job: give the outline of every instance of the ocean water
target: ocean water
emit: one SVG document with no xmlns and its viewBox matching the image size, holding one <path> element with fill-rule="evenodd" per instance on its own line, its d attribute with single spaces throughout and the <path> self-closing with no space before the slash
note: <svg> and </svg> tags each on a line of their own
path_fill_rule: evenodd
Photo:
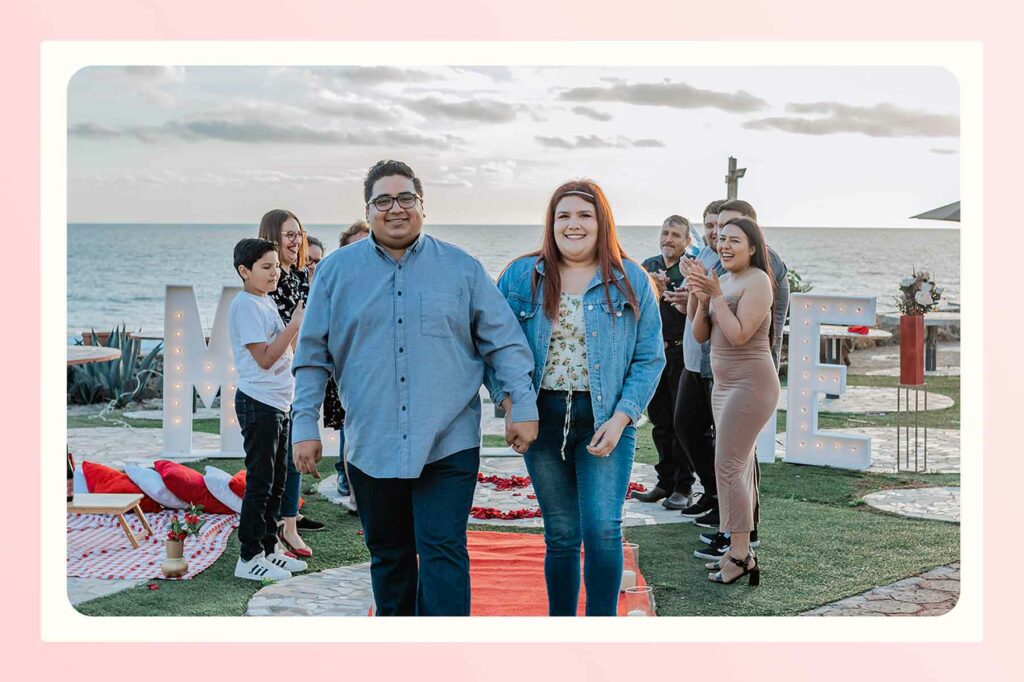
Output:
<svg viewBox="0 0 1024 682">
<path fill-rule="evenodd" d="M 68 224 L 68 277 L 67 326 L 69 338 L 91 329 L 108 330 L 124 321 L 130 330 L 163 333 L 163 298 L 166 285 L 193 285 L 205 327 L 211 325 L 222 286 L 241 284 L 232 267 L 232 249 L 237 240 L 257 234 L 253 225 Z M 879 311 L 893 310 L 892 297 L 897 293 L 899 280 L 914 268 L 928 270 L 944 290 L 944 303 L 959 304 L 960 266 L 960 230 L 931 229 L 777 228 L 765 228 L 768 243 L 812 286 L 814 293 L 877 296 Z M 509 226 L 427 225 L 428 233 L 458 245 L 478 258 L 494 278 L 510 260 L 539 246 L 540 226 Z M 619 226 L 620 239 L 626 252 L 637 261 L 658 253 L 659 226 Z M 332 249 L 344 225 L 310 225 L 305 228 Z"/>
</svg>

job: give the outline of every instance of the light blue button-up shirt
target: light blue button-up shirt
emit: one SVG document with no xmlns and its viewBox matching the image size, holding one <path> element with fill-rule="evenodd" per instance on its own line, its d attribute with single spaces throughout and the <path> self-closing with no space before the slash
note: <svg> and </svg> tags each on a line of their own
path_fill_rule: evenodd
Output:
<svg viewBox="0 0 1024 682">
<path fill-rule="evenodd" d="M 534 357 L 510 308 L 478 260 L 457 247 L 424 234 L 397 260 L 370 237 L 330 253 L 318 266 L 300 331 L 293 369 L 297 381 L 293 409 L 293 443 L 319 439 L 318 418 L 327 379 L 333 373 L 346 414 L 345 433 L 349 463 L 375 478 L 417 478 L 426 464 L 480 444 L 481 409 L 479 395 L 487 365 L 493 368 L 497 384 L 511 397 L 513 421 L 537 420 L 536 395 L 531 377 Z"/>
</svg>

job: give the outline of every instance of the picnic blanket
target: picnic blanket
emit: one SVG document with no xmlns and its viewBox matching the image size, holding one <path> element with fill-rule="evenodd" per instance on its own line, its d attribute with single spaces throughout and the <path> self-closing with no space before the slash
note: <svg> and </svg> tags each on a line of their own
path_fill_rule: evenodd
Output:
<svg viewBox="0 0 1024 682">
<path fill-rule="evenodd" d="M 166 556 L 164 541 L 176 512 L 166 511 L 144 515 L 154 532 L 154 537 L 143 537 L 143 530 L 138 518 L 126 516 L 132 531 L 140 541 L 140 547 L 134 550 L 114 516 L 99 514 L 67 514 L 67 577 L 110 579 L 164 579 L 159 568 Z M 179 579 L 190 579 L 213 564 L 224 551 L 231 533 L 239 525 L 239 516 L 235 514 L 225 515 L 207 514 L 199 536 L 189 536 L 184 545 L 184 556 L 189 566 L 188 572 Z"/>
<path fill-rule="evenodd" d="M 542 534 L 532 534 L 480 531 L 471 531 L 467 533 L 471 575 L 471 616 L 548 616 L 548 609 L 544 570 L 545 545 Z M 618 615 L 625 616 L 629 610 L 641 608 L 640 599 L 649 607 L 648 597 L 638 597 L 633 601 L 624 594 L 619 595 Z M 637 585 L 647 585 L 631 554 L 625 557 L 625 568 L 636 571 Z M 578 613 L 584 615 L 585 589 L 582 582 Z"/>
</svg>

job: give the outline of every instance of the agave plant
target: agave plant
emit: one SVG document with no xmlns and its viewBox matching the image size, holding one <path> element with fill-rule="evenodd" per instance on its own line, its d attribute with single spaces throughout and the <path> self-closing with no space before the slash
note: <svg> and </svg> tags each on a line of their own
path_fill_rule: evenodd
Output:
<svg viewBox="0 0 1024 682">
<path fill-rule="evenodd" d="M 101 345 L 93 329 L 89 345 L 100 345 L 121 349 L 121 358 L 111 361 L 69 367 L 68 401 L 72 403 L 93 403 L 113 400 L 115 408 L 122 408 L 135 398 L 145 384 L 145 377 L 154 371 L 153 366 L 162 349 L 162 342 L 158 344 L 139 362 L 141 341 L 127 333 L 126 325 L 114 328 Z"/>
</svg>

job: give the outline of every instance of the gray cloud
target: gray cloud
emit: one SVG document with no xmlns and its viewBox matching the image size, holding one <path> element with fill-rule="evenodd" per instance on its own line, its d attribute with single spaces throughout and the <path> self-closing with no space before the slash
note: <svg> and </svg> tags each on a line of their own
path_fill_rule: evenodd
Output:
<svg viewBox="0 0 1024 682">
<path fill-rule="evenodd" d="M 173 121 L 160 126 L 127 128 L 116 130 L 93 124 L 79 124 L 68 129 L 69 135 L 91 139 L 127 138 L 149 143 L 176 140 L 195 142 L 209 140 L 254 144 L 291 144 L 369 146 L 408 146 L 442 150 L 449 149 L 464 141 L 453 135 L 431 135 L 408 129 L 358 129 L 320 128 L 299 124 L 281 124 L 254 119 L 240 120 L 202 119 L 204 120 Z"/>
<path fill-rule="evenodd" d="M 70 126 L 68 130 L 69 136 L 77 137 L 85 139 L 114 139 L 122 136 L 122 132 L 103 125 L 94 123 L 81 123 Z"/>
<path fill-rule="evenodd" d="M 510 82 L 514 80 L 513 72 L 508 66 L 461 66 L 452 68 L 457 72 L 467 72 L 478 73 L 486 76 L 497 82 Z"/>
<path fill-rule="evenodd" d="M 579 102 L 622 102 L 636 105 L 659 106 L 681 109 L 714 108 L 735 113 L 748 113 L 762 109 L 767 105 L 765 101 L 742 90 L 730 93 L 696 88 L 685 83 L 664 82 L 666 83 L 614 83 L 609 86 L 596 86 L 571 88 L 561 93 L 560 99 Z"/>
<path fill-rule="evenodd" d="M 932 153 L 946 155 L 954 155 L 959 153 L 958 150 L 953 149 L 941 148 L 931 148 L 930 151 Z"/>
<path fill-rule="evenodd" d="M 871 107 L 850 105 L 837 102 L 815 102 L 811 103 L 789 103 L 786 108 L 789 113 L 803 115 L 770 117 L 748 121 L 743 124 L 745 128 L 757 130 L 774 130 L 807 135 L 827 135 L 841 133 L 856 133 L 879 138 L 912 137 L 959 137 L 959 116 L 944 114 L 933 114 L 918 110 L 909 109 L 888 103 L 881 103 Z"/>
<path fill-rule="evenodd" d="M 424 98 L 406 100 L 402 102 L 404 106 L 417 113 L 428 118 L 435 117 L 442 117 L 455 120 L 488 123 L 503 123 L 512 121 L 516 119 L 516 106 L 497 100 L 481 99 L 457 101 L 446 101 L 436 97 L 422 97 Z"/>
<path fill-rule="evenodd" d="M 612 120 L 613 116 L 605 112 L 602 112 L 587 106 L 579 105 L 572 107 L 571 111 L 579 115 L 587 117 L 594 120 L 605 122 Z"/>
<path fill-rule="evenodd" d="M 614 138 L 608 139 L 593 135 L 577 136 L 574 141 L 559 137 L 535 136 L 535 140 L 543 146 L 551 148 L 568 149 L 587 149 L 641 147 L 665 147 L 661 141 L 650 138 L 635 140 L 621 136 Z"/>
<path fill-rule="evenodd" d="M 122 72 L 126 75 L 143 79 L 156 80 L 167 80 L 180 81 L 184 80 L 185 74 L 185 68 L 178 66 L 154 65 L 135 65 L 122 67 Z"/>
<path fill-rule="evenodd" d="M 360 120 L 378 123 L 397 123 L 405 118 L 400 108 L 392 105 L 335 93 L 327 90 L 319 92 L 310 107 L 314 111 L 331 116 L 340 116 Z"/>
<path fill-rule="evenodd" d="M 400 68 L 391 66 L 354 66 L 328 69 L 321 74 L 329 78 L 367 85 L 375 85 L 387 82 L 421 82 L 440 79 L 439 77 L 421 70 Z M 320 70 L 313 70 L 314 75 L 321 75 Z"/>
</svg>

